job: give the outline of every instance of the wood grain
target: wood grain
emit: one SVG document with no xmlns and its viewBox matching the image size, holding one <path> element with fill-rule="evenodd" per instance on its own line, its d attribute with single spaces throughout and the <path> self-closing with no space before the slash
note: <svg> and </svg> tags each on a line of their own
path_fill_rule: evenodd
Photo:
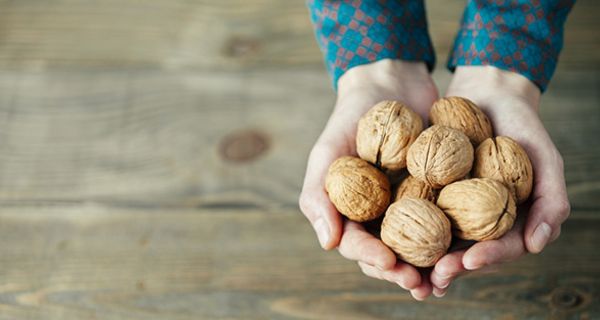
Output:
<svg viewBox="0 0 600 320">
<path fill-rule="evenodd" d="M 600 254 L 596 248 L 600 235 L 600 219 L 573 218 L 565 225 L 562 238 L 541 255 L 528 257 L 491 273 L 478 272 L 456 282 L 445 299 L 429 299 L 425 304 L 417 304 L 397 286 L 363 277 L 356 265 L 333 252 L 327 253 L 320 250 L 310 228 L 296 210 L 137 210 L 108 208 L 96 205 L 74 206 L 15 208 L 0 213 L 0 240 L 3 244 L 0 259 L 0 319 L 167 319 L 387 319 L 395 315 L 410 319 L 449 319 L 458 314 L 462 318 L 477 318 L 484 313 L 488 318 L 543 319 L 559 313 L 570 317 L 600 314 Z"/>
<path fill-rule="evenodd" d="M 0 123 L 3 142 L 0 146 L 0 202 L 31 201 L 110 202 L 127 206 L 153 206 L 158 205 L 191 207 L 223 203 L 247 203 L 255 200 L 270 205 L 296 206 L 298 186 L 302 179 L 307 151 L 326 120 L 331 100 L 327 81 L 316 72 L 296 71 L 290 80 L 288 72 L 258 72 L 239 77 L 234 73 L 172 74 L 154 71 L 134 72 L 90 72 L 47 72 L 43 73 L 7 72 L 0 74 L 0 96 L 8 97 L 8 103 L 0 105 Z M 220 142 L 239 130 L 253 130 L 269 136 L 271 147 L 255 160 L 242 164 L 228 163 L 219 150 Z M 300 90 L 313 93 L 313 97 L 322 104 L 307 105 L 303 100 L 287 98 Z"/>
</svg>

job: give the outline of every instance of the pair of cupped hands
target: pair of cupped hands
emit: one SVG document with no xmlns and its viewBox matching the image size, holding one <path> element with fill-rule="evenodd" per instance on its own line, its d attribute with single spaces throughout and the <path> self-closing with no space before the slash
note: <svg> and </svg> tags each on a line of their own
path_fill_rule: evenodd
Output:
<svg viewBox="0 0 600 320">
<path fill-rule="evenodd" d="M 429 110 L 435 100 L 439 98 L 439 93 L 424 63 L 387 59 L 351 68 L 339 79 L 336 105 L 323 131 L 310 153 L 303 187 L 300 199 L 300 208 L 315 230 L 320 244 L 325 250 L 336 249 L 346 258 L 357 262 L 363 273 L 374 278 L 390 281 L 409 291 L 416 300 L 423 300 L 432 294 L 438 297 L 444 296 L 450 285 L 457 276 L 482 268 L 495 269 L 497 265 L 514 260 L 528 253 L 539 253 L 560 235 L 561 225 L 568 217 L 570 210 L 563 171 L 563 160 L 542 123 L 538 114 L 540 91 L 531 81 L 519 74 L 489 66 L 457 66 L 445 96 L 460 96 L 472 100 L 487 114 L 493 125 L 495 135 L 509 136 L 521 144 L 531 159 L 534 171 L 534 186 L 531 200 L 519 208 L 518 217 L 512 230 L 499 239 L 480 242 L 466 248 L 453 248 L 431 268 L 423 269 L 417 268 L 396 258 L 395 254 L 360 224 L 343 218 L 330 201 L 324 187 L 325 176 L 331 163 L 341 156 L 356 155 L 355 138 L 358 119 L 371 107 L 382 100 L 398 100 L 409 106 L 427 122 Z"/>
</svg>

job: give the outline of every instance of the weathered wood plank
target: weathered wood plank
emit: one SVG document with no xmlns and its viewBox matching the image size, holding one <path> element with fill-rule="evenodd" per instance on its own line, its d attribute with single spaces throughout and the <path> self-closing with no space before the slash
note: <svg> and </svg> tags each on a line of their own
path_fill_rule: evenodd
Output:
<svg viewBox="0 0 600 320">
<path fill-rule="evenodd" d="M 114 0 L 91 3 L 83 1 L 62 0 L 42 3 L 35 1 L 1 1 L 0 6 L 0 66 L 12 68 L 19 67 L 35 68 L 75 66 L 99 67 L 114 66 L 121 67 L 188 68 L 192 67 L 210 69 L 217 67 L 230 69 L 248 65 L 258 65 L 320 63 L 318 49 L 313 40 L 306 9 L 302 1 L 290 2 L 271 0 L 237 1 L 211 1 L 155 0 L 149 1 L 127 0 Z"/>
<path fill-rule="evenodd" d="M 4 205 L 32 202 L 92 202 L 111 203 L 117 206 L 150 207 L 154 206 L 187 207 L 232 205 L 241 206 L 276 206 L 295 207 L 304 172 L 306 156 L 327 118 L 334 101 L 323 70 L 253 71 L 240 75 L 234 72 L 164 73 L 159 71 L 35 72 L 3 72 L 0 76 L 0 200 Z M 600 113 L 598 96 L 592 92 L 598 87 L 598 75 L 573 71 L 559 73 L 554 87 L 543 100 L 542 115 L 548 128 L 565 157 L 567 176 L 576 205 L 598 209 L 600 170 L 600 145 L 594 141 L 600 134 Z M 254 140 L 243 142 L 249 137 L 265 144 L 255 158 L 240 162 L 228 158 L 254 152 L 246 147 Z M 434 76 L 442 88 L 449 78 L 447 72 L 439 71 Z M 233 136 L 233 146 L 222 146 Z M 304 95 L 311 95 L 310 104 Z M 242 139 L 236 148 L 235 141 Z"/>
<path fill-rule="evenodd" d="M 456 282 L 445 299 L 431 299 L 423 304 L 416 303 L 398 287 L 362 276 L 355 264 L 342 258 L 335 252 L 326 253 L 319 249 L 312 231 L 297 210 L 270 212 L 252 210 L 117 210 L 89 205 L 70 207 L 24 207 L 2 211 L 0 218 L 0 319 L 76 319 L 87 318 L 120 319 L 388 319 L 395 316 L 410 319 L 518 318 L 543 319 L 560 313 L 565 318 L 595 318 L 600 316 L 600 253 L 596 248 L 600 235 L 596 230 L 600 227 L 600 218 L 573 218 L 566 223 L 561 239 L 540 255 L 528 257 L 492 273 L 475 273 Z"/>
<path fill-rule="evenodd" d="M 297 71 L 291 78 L 288 72 L 261 72 L 240 76 L 234 73 L 170 74 L 159 72 L 99 72 L 92 75 L 88 72 L 42 73 L 5 73 L 0 76 L 0 96 L 7 97 L 0 106 L 0 137 L 0 198 L 4 201 L 54 200 L 63 201 L 109 201 L 148 204 L 159 204 L 161 198 L 165 205 L 190 207 L 225 202 L 240 202 L 294 205 L 306 160 L 305 155 L 326 119 L 325 115 L 331 104 L 331 95 L 327 82 L 320 72 Z M 270 147 L 254 161 L 239 163 L 228 161 L 218 145 L 225 137 L 240 130 L 250 130 L 262 133 Z M 308 105 L 296 92 L 311 92 L 317 103 Z"/>
<path fill-rule="evenodd" d="M 273 67 L 295 65 L 321 66 L 321 56 L 314 40 L 304 1 L 252 0 L 203 1 L 163 0 L 142 1 L 136 0 L 111 0 L 98 3 L 72 0 L 54 1 L 0 1 L 0 68 L 23 68 L 37 70 L 49 68 L 80 67 L 118 67 L 180 69 L 198 68 L 212 70 L 219 69 L 236 70 L 240 68 Z M 600 51 L 598 36 L 598 2 L 591 0 L 579 1 L 568 21 L 565 45 L 561 63 L 566 67 L 600 67 L 600 57 L 592 52 Z M 432 38 L 436 46 L 439 64 L 443 65 L 455 35 L 464 6 L 464 0 L 429 0 L 427 6 Z"/>
</svg>

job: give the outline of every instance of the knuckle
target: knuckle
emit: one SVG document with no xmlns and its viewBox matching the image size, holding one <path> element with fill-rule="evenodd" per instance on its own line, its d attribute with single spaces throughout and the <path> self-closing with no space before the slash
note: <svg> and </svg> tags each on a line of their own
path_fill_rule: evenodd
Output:
<svg viewBox="0 0 600 320">
<path fill-rule="evenodd" d="M 349 259 L 347 252 L 346 246 L 343 238 L 342 240 L 340 243 L 340 244 L 337 249 L 338 253 L 343 257 L 347 259 Z M 362 265 L 361 268 L 362 270 Z"/>
<path fill-rule="evenodd" d="M 372 267 L 365 264 L 359 264 L 362 273 L 369 277 L 381 280 L 382 279 L 383 279 L 381 274 Z"/>
<path fill-rule="evenodd" d="M 570 217 L 571 207 L 569 201 L 565 199 L 566 200 L 562 200 L 557 204 L 559 222 L 561 223 L 568 219 L 569 215 Z"/>
<path fill-rule="evenodd" d="M 354 254 L 353 253 L 352 246 L 348 244 L 348 240 L 343 237 L 337 249 L 341 256 L 347 259 L 351 260 L 355 260 Z"/>
<path fill-rule="evenodd" d="M 300 196 L 298 201 L 299 207 L 303 213 L 307 214 L 306 213 L 308 209 L 308 203 L 307 197 L 305 194 L 305 192 L 302 192 Z"/>
<path fill-rule="evenodd" d="M 338 248 L 339 253 L 345 258 L 351 260 L 359 260 L 358 257 L 359 257 L 353 244 L 351 244 L 349 240 L 343 238 Z"/>
<path fill-rule="evenodd" d="M 555 241 L 560 236 L 561 232 L 561 227 L 559 226 L 553 234 L 551 238 L 551 241 Z"/>
<path fill-rule="evenodd" d="M 310 196 L 309 197 L 305 191 L 303 191 L 298 200 L 299 207 L 302 213 L 313 223 L 316 218 L 317 213 L 316 215 L 314 208 L 314 204 Z"/>
</svg>

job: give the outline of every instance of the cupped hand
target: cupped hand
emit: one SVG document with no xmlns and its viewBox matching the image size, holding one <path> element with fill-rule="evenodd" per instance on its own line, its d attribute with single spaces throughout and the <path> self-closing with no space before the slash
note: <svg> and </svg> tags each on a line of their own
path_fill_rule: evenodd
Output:
<svg viewBox="0 0 600 320">
<path fill-rule="evenodd" d="M 563 160 L 545 128 L 538 114 L 540 91 L 532 82 L 518 74 L 488 66 L 463 66 L 456 69 L 455 74 L 446 94 L 448 96 L 462 96 L 470 99 L 485 111 L 493 125 L 495 135 L 509 136 L 521 144 L 530 157 L 534 171 L 533 192 L 529 202 L 524 206 L 519 208 L 518 217 L 513 229 L 499 239 L 476 243 L 467 249 L 450 252 L 439 260 L 430 275 L 434 295 L 443 296 L 454 278 L 468 271 L 511 261 L 527 253 L 540 253 L 548 243 L 554 240 L 560 235 L 561 225 L 568 217 L 570 210 L 563 171 Z"/>
<path fill-rule="evenodd" d="M 360 117 L 374 105 L 383 100 L 397 100 L 406 104 L 425 119 L 433 102 L 439 95 L 424 63 L 394 60 L 381 60 L 377 62 L 352 68 L 345 73 L 338 81 L 338 93 L 335 107 L 325 128 L 310 153 L 304 183 L 299 202 L 301 210 L 315 229 L 320 245 L 327 250 L 337 248 L 344 257 L 358 262 L 360 268 L 366 275 L 395 283 L 411 292 L 416 299 L 423 299 L 433 291 L 428 276 L 422 277 L 420 271 L 408 264 L 396 260 L 395 254 L 378 239 L 364 229 L 362 225 L 342 218 L 329 199 L 325 190 L 324 181 L 329 165 L 339 157 L 347 155 L 356 155 L 355 140 L 357 123 Z"/>
</svg>

